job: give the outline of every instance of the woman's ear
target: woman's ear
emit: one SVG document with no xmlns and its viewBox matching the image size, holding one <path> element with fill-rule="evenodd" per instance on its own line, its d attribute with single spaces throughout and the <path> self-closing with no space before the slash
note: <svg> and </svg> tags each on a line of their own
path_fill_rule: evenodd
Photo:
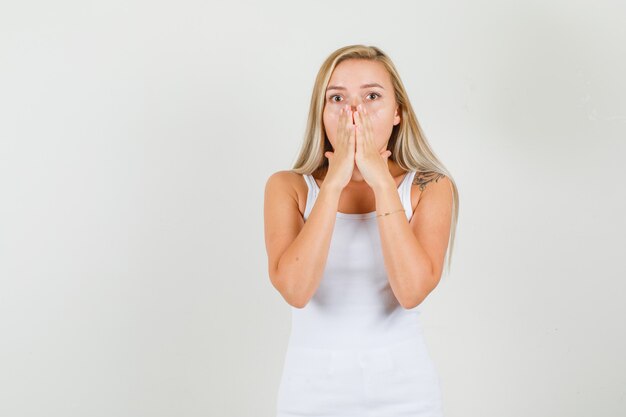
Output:
<svg viewBox="0 0 626 417">
<path fill-rule="evenodd" d="M 397 106 L 395 111 L 394 118 L 394 122 L 393 124 L 394 126 L 399 124 L 401 120 L 401 110 L 400 106 Z"/>
</svg>

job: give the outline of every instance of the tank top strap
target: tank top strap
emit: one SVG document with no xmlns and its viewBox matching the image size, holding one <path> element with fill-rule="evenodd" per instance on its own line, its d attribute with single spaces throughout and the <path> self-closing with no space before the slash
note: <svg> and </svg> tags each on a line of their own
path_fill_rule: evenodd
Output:
<svg viewBox="0 0 626 417">
<path fill-rule="evenodd" d="M 411 191 L 411 186 L 416 173 L 415 169 L 407 173 L 404 178 L 399 188 L 400 197 L 408 220 L 410 221 L 412 214 Z"/>
<path fill-rule="evenodd" d="M 305 211 L 303 215 L 304 220 L 306 221 L 312 209 L 315 200 L 317 196 L 318 188 L 317 184 L 314 179 L 312 175 L 306 174 L 302 174 L 304 179 L 307 184 L 308 189 L 306 206 Z"/>
</svg>

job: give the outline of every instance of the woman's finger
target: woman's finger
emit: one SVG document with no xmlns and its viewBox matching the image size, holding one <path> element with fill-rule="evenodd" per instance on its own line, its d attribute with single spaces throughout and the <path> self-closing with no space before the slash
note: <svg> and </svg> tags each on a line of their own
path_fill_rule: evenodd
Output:
<svg viewBox="0 0 626 417">
<path fill-rule="evenodd" d="M 367 130 L 367 131 L 371 133 L 375 130 L 372 129 L 372 121 L 370 118 L 370 116 L 365 107 L 363 107 L 363 115 L 362 120 L 363 118 L 363 124 Z"/>
</svg>

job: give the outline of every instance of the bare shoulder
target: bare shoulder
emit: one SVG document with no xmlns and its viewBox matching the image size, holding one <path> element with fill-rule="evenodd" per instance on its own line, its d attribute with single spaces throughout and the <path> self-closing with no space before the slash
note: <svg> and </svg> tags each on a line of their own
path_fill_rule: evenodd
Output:
<svg viewBox="0 0 626 417">
<path fill-rule="evenodd" d="M 302 175 L 290 170 L 282 170 L 274 173 L 267 179 L 265 190 L 265 195 L 266 203 L 272 203 L 272 202 L 281 204 L 290 203 L 290 205 L 295 204 L 296 207 L 300 208 L 302 202 L 303 188 L 306 188 L 306 184 Z"/>
<path fill-rule="evenodd" d="M 429 172 L 417 172 L 413 178 L 411 190 L 411 200 L 413 211 L 415 210 L 426 190 L 429 190 L 429 194 L 437 192 L 433 190 L 440 190 L 438 191 L 447 193 L 452 187 L 451 180 L 446 175 L 436 172 L 431 171 Z"/>
<path fill-rule="evenodd" d="M 412 184 L 418 186 L 420 191 L 424 191 L 427 186 L 432 183 L 436 183 L 443 182 L 449 181 L 448 177 L 443 174 L 436 172 L 417 172 L 414 177 Z"/>
<path fill-rule="evenodd" d="M 289 170 L 282 170 L 273 173 L 269 177 L 266 183 L 266 187 L 284 187 L 289 188 L 293 179 L 296 174 Z"/>
</svg>

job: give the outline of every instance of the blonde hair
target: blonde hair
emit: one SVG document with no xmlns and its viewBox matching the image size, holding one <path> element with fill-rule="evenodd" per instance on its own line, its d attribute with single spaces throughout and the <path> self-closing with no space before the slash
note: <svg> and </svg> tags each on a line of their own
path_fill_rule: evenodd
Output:
<svg viewBox="0 0 626 417">
<path fill-rule="evenodd" d="M 381 62 L 386 68 L 390 76 L 401 116 L 401 122 L 393 127 L 387 147 L 392 153 L 389 158 L 407 172 L 414 170 L 420 175 L 430 176 L 445 175 L 451 180 L 453 196 L 452 219 L 449 243 L 446 255 L 447 263 L 444 261 L 444 271 L 450 267 L 458 218 L 458 207 L 459 203 L 458 190 L 452 177 L 433 152 L 422 130 L 410 103 L 406 90 L 394 65 L 388 56 L 376 46 L 350 45 L 338 49 L 329 55 L 322 65 L 316 77 L 311 98 L 308 120 L 301 149 L 291 170 L 296 173 L 310 175 L 319 169 L 328 168 L 328 159 L 324 156 L 324 152 L 333 150 L 325 132 L 323 121 L 323 112 L 325 104 L 325 91 L 335 67 L 343 61 L 350 59 L 361 59 Z"/>
</svg>

